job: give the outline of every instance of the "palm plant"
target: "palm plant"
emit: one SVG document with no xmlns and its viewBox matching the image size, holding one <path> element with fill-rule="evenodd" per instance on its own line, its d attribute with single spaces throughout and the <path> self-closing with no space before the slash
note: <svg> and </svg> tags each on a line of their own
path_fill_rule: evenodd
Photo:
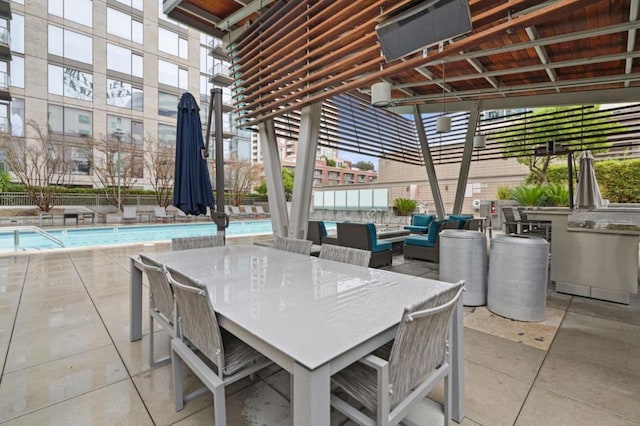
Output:
<svg viewBox="0 0 640 426">
<path fill-rule="evenodd" d="M 394 205 L 397 211 L 399 216 L 408 216 L 417 208 L 418 204 L 416 200 L 409 199 L 403 198 L 396 198 L 394 201 Z"/>
<path fill-rule="evenodd" d="M 546 185 L 543 188 L 546 200 L 546 204 L 550 206 L 569 206 L 569 193 L 568 188 L 560 184 L 554 183 Z"/>
<path fill-rule="evenodd" d="M 542 186 L 530 185 L 521 185 L 511 189 L 511 198 L 519 203 L 524 206 L 539 206 L 545 203 L 546 198 L 544 189 Z"/>
</svg>

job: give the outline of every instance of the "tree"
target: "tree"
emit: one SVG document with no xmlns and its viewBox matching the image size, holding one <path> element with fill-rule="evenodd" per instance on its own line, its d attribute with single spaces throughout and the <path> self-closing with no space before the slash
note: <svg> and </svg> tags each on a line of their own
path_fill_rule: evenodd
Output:
<svg viewBox="0 0 640 426">
<path fill-rule="evenodd" d="M 293 190 L 294 170 L 287 168 L 282 168 L 281 175 L 282 173 L 282 178 L 285 194 L 287 201 L 290 201 L 292 196 Z M 268 197 L 268 192 L 266 182 L 267 181 L 263 179 L 261 183 L 254 188 L 254 191 L 258 194 L 264 197 Z"/>
<path fill-rule="evenodd" d="M 262 173 L 262 167 L 245 161 L 230 161 L 225 163 L 225 188 L 228 192 L 231 204 L 235 206 L 240 205 Z"/>
<path fill-rule="evenodd" d="M 48 212 L 54 205 L 54 197 L 60 187 L 66 186 L 72 182 L 73 176 L 71 172 L 75 163 L 64 158 L 64 142 L 32 120 L 28 120 L 26 128 L 26 138 L 16 137 L 6 134 L 0 138 L 0 149 L 5 153 L 6 161 L 10 170 L 23 186 L 25 191 L 34 204 L 38 206 L 41 211 Z"/>
<path fill-rule="evenodd" d="M 8 172 L 4 171 L 3 171 L 1 172 L 0 173 L 0 192 L 4 192 L 8 189 L 10 182 L 10 176 Z"/>
<path fill-rule="evenodd" d="M 335 167 L 336 165 L 336 161 L 334 159 L 326 158 L 325 159 L 326 165 L 329 167 Z"/>
<path fill-rule="evenodd" d="M 155 191 L 157 202 L 159 206 L 166 207 L 171 203 L 175 174 L 175 148 L 161 143 L 147 134 L 144 143 L 146 148 L 145 165 L 149 173 L 149 179 L 151 185 Z"/>
<path fill-rule="evenodd" d="M 357 168 L 362 171 L 367 171 L 374 170 L 375 168 L 374 164 L 372 162 L 368 161 L 369 162 L 363 161 L 358 161 L 355 166 Z"/>
<path fill-rule="evenodd" d="M 518 162 L 527 166 L 536 178 L 536 183 L 544 184 L 548 182 L 547 169 L 552 162 L 567 155 L 535 155 L 535 148 L 545 147 L 547 143 L 552 141 L 557 144 L 570 144 L 572 150 L 603 148 L 611 145 L 607 141 L 607 133 L 614 129 L 618 130 L 621 126 L 617 122 L 606 121 L 608 114 L 594 114 L 600 107 L 596 105 L 582 108 L 571 106 L 567 106 L 536 109 L 526 117 L 505 128 L 493 132 L 492 139 L 503 143 L 502 153 L 503 157 L 508 158 L 515 157 Z"/>
<path fill-rule="evenodd" d="M 93 175 L 94 183 L 99 184 L 106 196 L 108 201 L 122 211 L 124 202 L 130 192 L 138 177 L 142 177 L 144 164 L 139 147 L 131 135 L 121 135 L 119 139 L 113 134 L 106 137 L 92 138 L 87 141 L 94 158 L 93 165 Z"/>
</svg>

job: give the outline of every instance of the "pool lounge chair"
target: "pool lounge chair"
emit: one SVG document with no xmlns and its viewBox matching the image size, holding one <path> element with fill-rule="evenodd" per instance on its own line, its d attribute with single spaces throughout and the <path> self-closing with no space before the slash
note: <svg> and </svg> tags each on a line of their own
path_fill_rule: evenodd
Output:
<svg viewBox="0 0 640 426">
<path fill-rule="evenodd" d="M 232 206 L 229 206 L 233 214 L 235 214 L 237 217 L 244 218 L 250 217 L 254 214 L 252 213 L 248 213 L 241 211 L 239 207 L 231 205 Z"/>
<path fill-rule="evenodd" d="M 168 214 L 165 207 L 160 206 L 156 206 L 155 208 L 154 206 L 154 218 L 156 222 L 161 221 L 161 222 L 165 222 L 169 220 L 173 221 L 175 220 L 175 216 L 171 214 Z"/>
<path fill-rule="evenodd" d="M 260 218 L 270 217 L 270 214 L 264 211 L 263 207 L 258 205 L 252 207 L 255 209 L 256 214 L 258 214 Z"/>
<path fill-rule="evenodd" d="M 137 208 L 134 206 L 123 206 L 122 218 L 122 222 L 124 223 L 134 221 L 132 222 L 136 222 L 138 221 Z"/>
</svg>

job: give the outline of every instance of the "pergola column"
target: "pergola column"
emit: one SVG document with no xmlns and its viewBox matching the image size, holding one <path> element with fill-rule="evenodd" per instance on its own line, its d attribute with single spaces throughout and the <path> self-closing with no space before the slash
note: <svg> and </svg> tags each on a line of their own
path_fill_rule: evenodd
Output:
<svg viewBox="0 0 640 426">
<path fill-rule="evenodd" d="M 272 222 L 272 227 L 274 235 L 283 236 L 288 236 L 289 220 L 287 210 L 285 193 L 282 178 L 281 163 L 273 118 L 259 123 L 259 135 L 262 146 L 263 160 L 268 191 L 269 208 Z"/>
<path fill-rule="evenodd" d="M 482 101 L 473 102 L 473 105 L 470 111 L 464 149 L 460 169 L 454 204 L 453 213 L 457 215 L 461 213 L 464 200 L 464 196 L 468 179 L 469 171 L 473 153 L 473 143 L 478 121 L 479 121 Z"/>
<path fill-rule="evenodd" d="M 418 105 L 414 105 L 413 110 L 415 123 L 426 169 L 429 182 L 438 218 L 442 220 L 445 216 L 445 211 L 433 161 L 422 119 Z"/>
<path fill-rule="evenodd" d="M 299 138 L 296 159 L 296 166 L 292 198 L 291 217 L 288 236 L 293 238 L 306 239 L 307 227 L 311 199 L 316 156 L 320 129 L 322 102 L 301 108 L 301 112 Z"/>
</svg>

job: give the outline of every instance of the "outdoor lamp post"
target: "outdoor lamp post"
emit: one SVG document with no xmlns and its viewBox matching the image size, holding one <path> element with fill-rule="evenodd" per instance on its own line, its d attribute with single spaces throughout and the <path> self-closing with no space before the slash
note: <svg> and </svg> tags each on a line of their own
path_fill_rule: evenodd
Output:
<svg viewBox="0 0 640 426">
<path fill-rule="evenodd" d="M 117 140 L 117 161 L 116 165 L 117 169 L 117 197 L 118 209 L 122 212 L 121 198 L 121 194 L 120 181 L 121 177 L 120 164 L 120 157 L 121 141 L 123 133 L 122 134 L 122 129 L 118 128 L 114 131 L 114 135 Z"/>
</svg>

